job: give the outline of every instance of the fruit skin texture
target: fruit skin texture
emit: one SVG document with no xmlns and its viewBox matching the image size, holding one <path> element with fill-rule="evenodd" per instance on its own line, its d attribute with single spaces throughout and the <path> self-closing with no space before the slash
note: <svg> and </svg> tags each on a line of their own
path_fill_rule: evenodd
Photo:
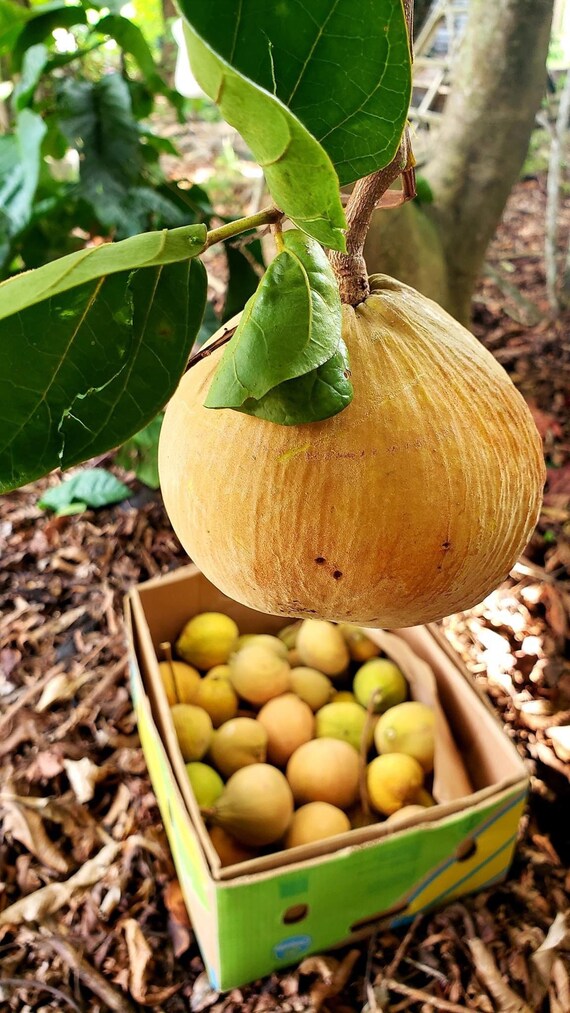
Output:
<svg viewBox="0 0 570 1013">
<path fill-rule="evenodd" d="M 416 803 L 418 794 L 423 785 L 423 771 L 419 763 L 411 757 L 401 753 L 392 753 L 376 757 L 367 767 L 367 788 L 371 805 L 377 811 L 388 816 L 407 805 Z"/>
<path fill-rule="evenodd" d="M 197 614 L 185 625 L 176 643 L 176 649 L 179 655 L 188 663 L 204 670 L 208 670 L 217 665 L 226 663 L 230 654 L 235 648 L 239 632 L 237 625 L 229 616 L 219 613 L 211 613 Z"/>
<path fill-rule="evenodd" d="M 273 766 L 266 764 L 255 764 L 242 768 L 230 777 L 222 794 L 206 816 L 214 823 L 221 826 L 241 843 L 252 847 L 268 845 L 280 839 L 287 830 L 293 814 L 293 797 L 285 776 Z"/>
<path fill-rule="evenodd" d="M 337 627 L 327 621 L 313 620 L 309 619 L 302 623 L 297 635 L 296 649 L 304 665 L 319 670 L 330 677 L 334 677 L 343 673 L 349 664 L 350 658 L 347 646 Z"/>
<path fill-rule="evenodd" d="M 433 770 L 435 742 L 435 715 L 432 709 L 418 701 L 409 701 L 391 708 L 381 717 L 374 730 L 374 742 L 380 754 L 403 753 L 415 758 L 426 772 Z"/>
<path fill-rule="evenodd" d="M 377 657 L 380 653 L 380 647 L 371 640 L 360 627 L 347 624 L 340 624 L 339 629 L 347 645 L 352 660 L 357 661 L 364 662 L 372 658 Z"/>
<path fill-rule="evenodd" d="M 276 651 L 263 644 L 248 643 L 244 648 L 230 658 L 230 676 L 232 684 L 238 696 L 255 706 L 260 707 L 270 699 L 288 691 L 290 683 L 290 668 L 288 661 L 278 655 Z"/>
<path fill-rule="evenodd" d="M 310 616 L 390 629 L 430 622 L 480 602 L 508 573 L 529 537 L 537 520 L 545 474 L 541 443 L 528 408 L 504 370 L 478 340 L 439 307 L 409 287 L 385 276 L 372 276 L 370 298 L 356 307 L 343 306 L 343 337 L 349 349 L 354 398 L 347 408 L 326 422 L 284 427 L 234 411 L 204 409 L 203 403 L 223 349 L 217 350 L 187 372 L 166 411 L 158 451 L 161 487 L 168 514 L 185 549 L 208 578 L 230 597 L 262 612 L 291 617 Z"/>
<path fill-rule="evenodd" d="M 186 764 L 186 769 L 191 786 L 197 802 L 199 806 L 211 806 L 221 794 L 224 788 L 223 782 L 219 774 L 210 766 L 201 762 L 195 761 Z"/>
<path fill-rule="evenodd" d="M 186 762 L 201 760 L 210 746 L 213 733 L 213 727 L 209 715 L 201 708 L 191 704 L 176 704 L 170 710 L 182 756 Z"/>
<path fill-rule="evenodd" d="M 285 767 L 290 757 L 299 746 L 313 738 L 315 727 L 315 718 L 309 706 L 292 693 L 288 693 L 268 701 L 258 713 L 257 720 L 265 729 L 268 736 L 267 755 L 268 761 L 279 767 Z"/>
<path fill-rule="evenodd" d="M 291 757 L 286 770 L 286 777 L 290 784 L 297 804 L 319 801 L 327 802 L 342 809 L 349 809 L 357 799 L 359 787 L 359 756 L 352 746 L 338 739 L 322 738 L 312 740 L 299 747 Z"/>
<path fill-rule="evenodd" d="M 212 843 L 220 859 L 222 867 L 224 867 L 252 859 L 256 856 L 256 852 L 252 849 L 248 848 L 240 843 L 220 826 L 214 826 L 210 828 L 209 833 Z"/>
<path fill-rule="evenodd" d="M 349 819 L 341 809 L 324 802 L 313 802 L 300 807 L 294 814 L 285 839 L 285 848 L 290 848 L 319 841 L 348 831 L 352 828 Z"/>
<path fill-rule="evenodd" d="M 200 682 L 200 674 L 196 669 L 184 662 L 176 661 L 164 661 L 159 663 L 159 668 L 169 705 L 172 706 L 177 703 L 191 703 Z"/>
<path fill-rule="evenodd" d="M 291 668 L 290 679 L 291 690 L 302 700 L 309 705 L 312 711 L 316 711 L 329 702 L 334 692 L 332 683 L 328 677 L 315 669 L 303 666 Z"/>
<path fill-rule="evenodd" d="M 367 707 L 372 696 L 377 690 L 379 695 L 374 706 L 374 713 L 383 713 L 388 709 L 405 701 L 408 693 L 408 688 L 406 680 L 399 668 L 389 659 L 374 658 L 368 661 L 356 672 L 353 683 L 353 690 L 357 700 L 363 707 Z"/>
<path fill-rule="evenodd" d="M 225 722 L 235 717 L 238 709 L 238 699 L 229 677 L 230 667 L 226 665 L 219 665 L 210 670 L 199 683 L 193 701 L 197 705 L 203 708 L 209 714 L 215 730 Z"/>
<path fill-rule="evenodd" d="M 367 714 L 363 707 L 355 701 L 339 701 L 335 699 L 317 712 L 316 717 L 316 737 L 332 738 L 344 741 L 351 745 L 356 751 L 360 752 L 362 739 L 367 719 Z"/>
<path fill-rule="evenodd" d="M 259 722 L 253 718 L 239 717 L 227 722 L 214 732 L 210 746 L 210 758 L 219 772 L 225 777 L 229 777 L 243 766 L 265 762 L 267 746 L 267 732 Z"/>
</svg>

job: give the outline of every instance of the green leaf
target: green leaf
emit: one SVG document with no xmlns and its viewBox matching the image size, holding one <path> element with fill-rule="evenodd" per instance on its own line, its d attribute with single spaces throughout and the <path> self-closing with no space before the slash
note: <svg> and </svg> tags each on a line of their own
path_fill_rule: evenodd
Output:
<svg viewBox="0 0 570 1013">
<path fill-rule="evenodd" d="M 31 47 L 26 51 L 22 64 L 21 75 L 14 89 L 13 96 L 14 107 L 17 111 L 22 109 L 32 102 L 35 90 L 48 63 L 49 53 L 48 48 L 41 43 Z"/>
<path fill-rule="evenodd" d="M 353 390 L 350 378 L 348 353 L 345 345 L 341 338 L 337 352 L 321 366 L 300 377 L 283 383 L 274 388 L 258 401 L 251 399 L 246 401 L 239 410 L 247 414 L 281 425 L 298 425 L 325 420 L 339 413 L 353 400 Z"/>
<path fill-rule="evenodd" d="M 0 322 L 0 400 L 2 419 L 0 443 L 0 491 L 5 491 L 41 476 L 56 467 L 66 468 L 121 444 L 150 421 L 171 396 L 184 369 L 202 317 L 206 295 L 206 275 L 201 261 L 186 261 L 111 274 L 53 294 Z M 51 264 L 33 273 L 38 274 L 56 266 Z M 7 281 L 0 288 L 2 294 L 13 282 Z"/>
<path fill-rule="evenodd" d="M 158 467 L 158 442 L 164 414 L 160 413 L 145 427 L 122 446 L 115 458 L 115 463 L 126 470 L 133 471 L 139 480 L 148 487 L 157 490 L 160 486 Z"/>
<path fill-rule="evenodd" d="M 342 311 L 336 280 L 325 254 L 319 245 L 298 231 L 293 230 L 283 233 L 283 249 L 270 264 L 255 294 L 246 305 L 235 334 L 226 347 L 209 389 L 205 404 L 209 408 L 240 407 L 249 398 L 259 399 L 281 382 L 303 375 L 328 360 L 337 348 L 341 333 Z"/>
<path fill-rule="evenodd" d="M 346 221 L 340 198 L 338 179 L 329 156 L 297 117 L 276 97 L 245 78 L 224 60 L 194 30 L 194 16 L 199 5 L 183 0 L 182 9 L 188 22 L 185 26 L 185 36 L 193 73 L 204 92 L 216 101 L 225 120 L 239 131 L 264 171 L 267 184 L 275 202 L 298 227 L 328 247 L 339 250 L 345 250 L 344 230 Z"/>
<path fill-rule="evenodd" d="M 9 222 L 7 229 L 10 235 L 14 235 L 25 227 L 30 218 L 34 197 L 38 183 L 41 164 L 41 144 L 46 132 L 46 126 L 41 117 L 28 109 L 23 109 L 18 117 L 14 134 L 0 137 L 0 208 Z"/>
<path fill-rule="evenodd" d="M 181 0 L 181 7 L 195 34 L 217 57 L 250 83 L 279 100 L 325 148 L 343 185 L 387 165 L 396 152 L 406 120 L 411 93 L 411 62 L 403 5 L 399 0 L 360 0 L 356 6 L 353 0 L 281 0 L 277 3 L 261 3 L 257 0 L 220 0 L 215 4 Z"/>
<path fill-rule="evenodd" d="M 20 312 L 36 303 L 53 298 L 76 287 L 114 273 L 177 262 L 198 256 L 204 248 L 207 234 L 206 226 L 198 224 L 169 231 L 152 232 L 115 243 L 104 244 L 98 247 L 85 249 L 54 261 L 32 272 L 26 272 L 0 283 L 0 320 Z"/>
<path fill-rule="evenodd" d="M 9 0 L 0 0 L 0 54 L 6 54 L 10 53 L 23 26 L 32 15 L 31 11 Z"/>
<path fill-rule="evenodd" d="M 40 508 L 56 511 L 59 516 L 70 513 L 70 507 L 74 508 L 72 512 L 80 512 L 79 508 L 85 509 L 86 507 L 97 508 L 110 505 L 127 499 L 131 494 L 129 487 L 119 480 L 110 472 L 101 468 L 91 468 L 80 472 L 56 486 L 49 489 L 44 493 L 38 504 Z"/>
<path fill-rule="evenodd" d="M 87 23 L 86 13 L 81 6 L 56 3 L 43 4 L 29 12 L 29 19 L 27 23 L 19 34 L 12 52 L 12 58 L 15 69 L 19 70 L 25 53 L 29 48 L 48 39 L 56 28 L 70 28 L 76 25 Z"/>
</svg>

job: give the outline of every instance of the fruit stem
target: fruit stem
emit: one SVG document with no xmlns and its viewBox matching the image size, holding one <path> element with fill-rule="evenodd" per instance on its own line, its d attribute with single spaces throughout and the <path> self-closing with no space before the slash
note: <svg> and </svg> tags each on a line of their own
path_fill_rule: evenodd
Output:
<svg viewBox="0 0 570 1013">
<path fill-rule="evenodd" d="M 370 293 L 367 268 L 363 255 L 363 251 L 373 211 L 378 207 L 395 207 L 415 197 L 415 183 L 414 162 L 408 125 L 406 126 L 398 149 L 394 158 L 387 166 L 357 181 L 346 205 L 347 232 L 346 237 L 347 252 L 329 251 L 329 258 L 338 282 L 341 299 L 343 303 L 355 306 L 364 301 Z M 403 0 L 404 11 L 407 24 L 411 57 L 413 61 L 413 0 Z M 399 194 L 389 195 L 383 201 L 383 196 L 391 185 L 401 174 L 403 178 L 403 189 Z"/>
<path fill-rule="evenodd" d="M 203 359 L 209 356 L 210 354 L 229 341 L 237 329 L 237 326 L 226 329 L 222 335 L 210 344 L 203 348 L 188 360 L 186 371 Z"/>
<path fill-rule="evenodd" d="M 252 215 L 236 220 L 218 228 L 208 232 L 206 242 L 205 248 L 209 248 L 216 243 L 232 238 L 244 232 L 249 231 L 267 225 L 273 224 L 279 221 L 283 218 L 283 213 L 275 207 L 268 207 Z"/>
</svg>

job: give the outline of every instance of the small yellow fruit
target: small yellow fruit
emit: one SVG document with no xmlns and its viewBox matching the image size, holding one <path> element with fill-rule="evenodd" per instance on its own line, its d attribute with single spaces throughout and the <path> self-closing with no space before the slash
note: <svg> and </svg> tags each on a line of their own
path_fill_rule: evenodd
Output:
<svg viewBox="0 0 570 1013">
<path fill-rule="evenodd" d="M 388 816 L 407 805 L 416 802 L 418 792 L 423 787 L 423 771 L 419 763 L 411 757 L 401 753 L 392 753 L 376 757 L 367 767 L 367 787 L 371 805 L 379 812 Z"/>
<path fill-rule="evenodd" d="M 199 707 L 191 704 L 175 704 L 171 709 L 171 713 L 182 756 L 186 762 L 200 760 L 206 753 L 211 743 L 213 732 L 212 722 L 206 711 Z"/>
<path fill-rule="evenodd" d="M 283 641 L 283 642 L 289 650 L 295 647 L 298 632 L 301 624 L 300 620 L 296 621 L 296 622 L 289 624 L 280 630 L 277 635 L 279 639 Z"/>
<path fill-rule="evenodd" d="M 360 753 L 362 738 L 367 720 L 367 713 L 360 704 L 350 701 L 343 701 L 337 702 L 336 699 L 316 712 L 316 738 L 330 738 L 342 740 L 350 744 L 356 751 Z M 372 733 L 370 733 L 367 749 L 371 743 L 372 739 Z"/>
<path fill-rule="evenodd" d="M 194 700 L 195 704 L 202 707 L 210 716 L 214 729 L 236 716 L 238 708 L 238 699 L 229 677 L 229 665 L 219 665 L 210 670 L 204 677 L 197 688 Z"/>
<path fill-rule="evenodd" d="M 278 637 L 267 634 L 257 634 L 250 637 L 245 646 L 258 645 L 264 646 L 273 651 L 280 657 L 284 659 L 288 659 L 288 649 L 285 643 Z"/>
<path fill-rule="evenodd" d="M 296 647 L 304 665 L 314 668 L 329 676 L 338 676 L 346 670 L 350 659 L 347 646 L 337 627 L 332 622 L 308 619 L 302 622 L 297 636 Z"/>
<path fill-rule="evenodd" d="M 418 701 L 410 701 L 391 708 L 380 719 L 375 729 L 374 740 L 378 752 L 383 754 L 404 753 L 416 759 L 427 773 L 433 769 L 435 742 L 435 715 L 433 709 Z"/>
<path fill-rule="evenodd" d="M 408 805 L 394 812 L 387 818 L 386 823 L 397 823 L 403 821 L 409 817 L 419 815 L 425 812 L 426 807 L 419 804 L 411 804 L 413 805 Z"/>
<path fill-rule="evenodd" d="M 371 697 L 375 694 L 374 713 L 383 713 L 406 699 L 408 692 L 407 682 L 398 666 L 388 659 L 384 658 L 375 658 L 362 665 L 356 673 L 353 683 L 353 688 L 356 698 L 363 707 L 367 708 Z"/>
<path fill-rule="evenodd" d="M 237 717 L 228 721 L 214 732 L 210 748 L 210 756 L 218 771 L 226 778 L 242 767 L 256 763 L 264 763 L 266 758 L 267 742 L 267 733 L 265 729 L 257 720 L 247 717 Z"/>
<path fill-rule="evenodd" d="M 288 662 L 272 649 L 263 644 L 251 643 L 230 658 L 230 677 L 235 690 L 240 697 L 255 706 L 260 707 L 269 700 L 288 691 L 290 684 L 290 668 Z"/>
<path fill-rule="evenodd" d="M 302 661 L 299 653 L 296 647 L 288 650 L 288 662 L 291 667 L 302 667 Z"/>
<path fill-rule="evenodd" d="M 223 792 L 206 816 L 212 822 L 223 827 L 241 843 L 250 846 L 264 846 L 279 840 L 287 830 L 293 814 L 293 796 L 285 776 L 273 766 L 266 764 L 254 764 L 240 769 L 230 777 Z"/>
<path fill-rule="evenodd" d="M 291 848 L 319 841 L 349 831 L 351 827 L 349 819 L 342 810 L 325 802 L 312 802 L 301 807 L 294 814 L 285 839 L 285 848 Z"/>
<path fill-rule="evenodd" d="M 212 806 L 222 792 L 224 787 L 224 783 L 218 773 L 211 767 L 204 763 L 195 761 L 186 764 L 186 769 L 191 786 L 197 802 L 199 806 Z"/>
<path fill-rule="evenodd" d="M 241 634 L 237 639 L 234 649 L 234 651 L 239 651 L 249 643 L 256 638 L 257 634 L 253 634 Z"/>
<path fill-rule="evenodd" d="M 207 670 L 217 665 L 227 662 L 229 655 L 235 648 L 239 632 L 236 623 L 228 616 L 221 613 L 207 612 L 194 616 L 184 627 L 176 643 L 176 649 L 179 655 L 187 662 L 203 670 Z"/>
<path fill-rule="evenodd" d="M 297 804 L 318 801 L 327 802 L 342 809 L 348 809 L 357 799 L 359 787 L 359 757 L 353 747 L 341 740 L 329 738 L 318 738 L 305 743 L 294 752 L 287 765 L 286 774 Z"/>
<path fill-rule="evenodd" d="M 213 845 L 220 859 L 222 867 L 226 867 L 231 865 L 250 860 L 256 857 L 256 851 L 247 847 L 239 842 L 230 834 L 220 826 L 214 826 L 208 831 Z"/>
<path fill-rule="evenodd" d="M 345 690 L 335 692 L 330 702 L 338 703 L 343 702 L 347 702 L 356 703 L 358 702 L 353 692 Z"/>
<path fill-rule="evenodd" d="M 364 662 L 380 654 L 380 647 L 369 638 L 361 627 L 348 624 L 340 624 L 338 627 L 347 645 L 351 659 L 355 661 Z"/>
<path fill-rule="evenodd" d="M 269 700 L 258 713 L 257 720 L 265 728 L 268 737 L 267 754 L 268 761 L 279 767 L 284 767 L 293 753 L 299 746 L 313 738 L 315 727 L 315 718 L 309 706 L 291 692 Z"/>
<path fill-rule="evenodd" d="M 196 669 L 180 661 L 162 661 L 158 665 L 169 705 L 172 706 L 177 703 L 193 703 L 193 697 L 200 681 L 200 674 Z"/>
<path fill-rule="evenodd" d="M 291 690 L 315 712 L 329 702 L 334 692 L 332 683 L 328 677 L 315 669 L 299 666 L 291 669 L 290 678 Z"/>
<path fill-rule="evenodd" d="M 425 808 L 434 807 L 436 804 L 436 802 L 432 795 L 426 790 L 422 788 L 418 793 L 416 801 L 420 805 Z"/>
</svg>

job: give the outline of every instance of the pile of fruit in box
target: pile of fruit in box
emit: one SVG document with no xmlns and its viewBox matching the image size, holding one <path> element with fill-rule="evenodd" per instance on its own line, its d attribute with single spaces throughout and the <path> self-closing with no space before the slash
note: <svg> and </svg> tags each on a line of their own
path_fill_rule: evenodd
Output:
<svg viewBox="0 0 570 1013">
<path fill-rule="evenodd" d="M 201 613 L 187 622 L 175 645 L 176 660 L 167 644 L 159 666 L 179 744 L 192 788 L 222 865 L 243 861 L 269 851 L 312 843 L 384 819 L 394 821 L 435 803 L 428 790 L 433 769 L 435 714 L 429 706 L 409 699 L 409 686 L 401 671 L 360 628 L 314 620 L 299 621 L 282 629 L 277 636 L 240 633 L 233 619 L 221 613 Z"/>
</svg>

